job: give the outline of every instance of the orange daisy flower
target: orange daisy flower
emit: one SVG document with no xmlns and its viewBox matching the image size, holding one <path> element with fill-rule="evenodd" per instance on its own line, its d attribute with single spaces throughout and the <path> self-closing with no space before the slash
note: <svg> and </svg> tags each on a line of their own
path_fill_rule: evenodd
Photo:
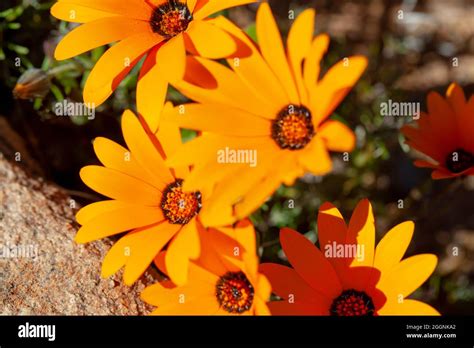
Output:
<svg viewBox="0 0 474 348">
<path fill-rule="evenodd" d="M 53 16 L 64 21 L 83 24 L 65 36 L 56 48 L 55 57 L 59 60 L 67 59 L 110 43 L 119 42 L 106 51 L 89 75 L 84 90 L 84 100 L 97 106 L 104 102 L 113 92 L 121 81 L 143 57 L 147 56 L 140 75 L 140 82 L 137 89 L 138 94 L 152 97 L 139 108 L 148 107 L 152 113 L 146 113 L 156 119 L 160 113 L 166 94 L 167 82 L 182 78 L 185 70 L 186 50 L 210 58 L 220 58 L 229 56 L 236 51 L 236 43 L 232 37 L 217 25 L 214 19 L 207 19 L 210 15 L 231 7 L 251 3 L 257 0 L 79 0 L 60 0 L 52 7 L 51 12 Z M 150 127 L 156 129 L 157 120 L 152 120 Z"/>
<path fill-rule="evenodd" d="M 428 254 L 417 255 L 402 260 L 413 234 L 414 224 L 409 221 L 402 223 L 391 229 L 375 248 L 375 229 L 372 208 L 368 200 L 362 200 L 356 208 L 347 227 L 338 209 L 329 203 L 323 204 L 319 210 L 318 223 L 319 249 L 302 235 L 290 229 L 282 229 L 280 235 L 281 246 L 293 268 L 271 263 L 261 265 L 260 269 L 269 279 L 275 294 L 283 300 L 268 303 L 273 315 L 323 315 L 346 316 L 399 315 L 440 315 L 435 309 L 425 303 L 406 298 L 428 279 L 437 265 L 436 255 Z"/>
<path fill-rule="evenodd" d="M 166 262 L 169 276 L 177 284 L 185 283 L 187 276 L 188 260 L 198 258 L 200 254 L 200 244 L 198 230 L 200 225 L 199 216 L 202 209 L 208 204 L 210 191 L 204 188 L 199 191 L 183 192 L 182 183 L 190 173 L 187 167 L 178 167 L 171 171 L 165 164 L 166 157 L 182 142 L 178 128 L 168 125 L 162 125 L 156 136 L 146 132 L 139 120 L 131 111 L 126 111 L 122 118 L 122 129 L 127 149 L 105 138 L 97 138 L 94 142 L 94 149 L 103 166 L 87 166 L 81 170 L 80 175 L 85 184 L 97 192 L 112 199 L 91 204 L 78 211 L 76 218 L 82 226 L 74 239 L 79 243 L 85 243 L 131 230 L 110 249 L 104 260 L 102 267 L 102 277 L 109 277 L 125 265 L 123 277 L 126 284 L 130 285 L 138 279 L 159 252 L 167 246 Z M 172 106 L 168 103 L 165 109 Z M 223 210 L 218 214 L 225 215 Z"/>
<path fill-rule="evenodd" d="M 408 138 L 406 144 L 430 157 L 433 161 L 417 160 L 413 163 L 418 167 L 433 169 L 432 179 L 442 179 L 468 175 L 474 175 L 474 99 L 472 95 L 468 102 L 461 87 L 454 83 L 448 87 L 445 99 L 436 92 L 430 92 L 427 99 L 428 113 L 422 113 L 415 127 L 407 125 L 402 128 L 402 132 Z"/>
<path fill-rule="evenodd" d="M 229 68 L 207 59 L 188 57 L 188 66 L 193 68 L 192 72 L 199 75 L 199 80 L 191 76 L 176 85 L 179 90 L 198 103 L 179 106 L 163 116 L 166 120 L 177 123 L 181 127 L 205 132 L 202 136 L 184 145 L 168 162 L 171 166 L 187 164 L 195 166 L 195 170 L 185 182 L 186 189 L 194 189 L 204 182 L 228 182 L 216 192 L 217 205 L 236 204 L 236 219 L 242 219 L 261 205 L 282 183 L 291 184 L 306 172 L 321 175 L 328 173 L 333 165 L 327 151 L 351 151 L 355 145 L 355 134 L 342 123 L 328 118 L 360 77 L 367 64 L 366 58 L 358 56 L 346 58 L 331 68 L 323 78 L 319 78 L 321 60 L 329 44 L 329 36 L 322 34 L 313 39 L 315 11 L 311 9 L 304 11 L 295 21 L 289 33 L 286 53 L 275 20 L 267 3 L 262 3 L 258 11 L 256 22 L 259 50 L 252 40 L 226 19 L 218 18 L 219 25 L 235 36 L 253 51 L 245 58 L 228 59 Z M 253 156 L 256 163 L 251 163 L 234 155 Z M 212 223 L 208 217 L 203 217 L 203 223 Z M 212 83 L 215 79 L 215 88 L 208 88 Z"/>
<path fill-rule="evenodd" d="M 201 255 L 199 259 L 190 263 L 188 282 L 182 286 L 176 286 L 170 281 L 164 281 L 148 287 L 142 293 L 142 299 L 148 303 L 158 307 L 151 314 L 158 315 L 268 315 L 269 311 L 266 303 L 271 293 L 271 288 L 267 278 L 258 272 L 258 258 L 256 252 L 255 230 L 248 219 L 237 224 L 234 228 L 199 230 L 203 241 Z M 163 273 L 167 274 L 166 256 L 167 252 L 163 252 L 156 258 L 155 263 Z"/>
</svg>

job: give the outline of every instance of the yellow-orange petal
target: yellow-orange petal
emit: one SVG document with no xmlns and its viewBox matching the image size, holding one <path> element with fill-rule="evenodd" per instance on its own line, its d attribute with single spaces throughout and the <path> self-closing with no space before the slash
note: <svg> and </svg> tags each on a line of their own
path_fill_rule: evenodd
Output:
<svg viewBox="0 0 474 348">
<path fill-rule="evenodd" d="M 120 239 L 109 251 L 104 259 L 102 266 L 102 277 L 106 278 L 118 271 L 121 267 L 125 266 L 123 278 L 126 285 L 131 285 L 144 273 L 158 253 L 174 235 L 179 230 L 180 226 L 168 224 L 166 221 L 159 224 L 142 228 L 133 231 Z"/>
<path fill-rule="evenodd" d="M 283 106 L 289 105 L 290 101 L 279 81 L 263 58 L 252 40 L 238 27 L 229 20 L 222 16 L 214 19 L 214 23 L 222 28 L 244 43 L 252 53 L 236 58 L 231 58 L 227 60 L 228 65 L 233 69 L 240 79 L 245 81 L 254 94 L 258 95 L 260 99 L 264 101 L 266 105 L 265 107 L 268 111 L 268 115 L 275 115 L 281 110 Z M 280 101 L 277 103 L 273 102 L 276 100 Z"/>
<path fill-rule="evenodd" d="M 114 42 L 119 41 L 129 36 L 148 30 L 149 24 L 143 21 L 114 16 L 100 19 L 84 24 L 71 31 L 61 40 L 56 48 L 54 55 L 57 60 L 62 60 L 71 58 L 98 47 Z"/>
<path fill-rule="evenodd" d="M 249 137 L 254 136 L 269 136 L 271 132 L 271 123 L 267 120 L 237 109 L 228 106 L 213 104 L 198 104 L 193 103 L 186 104 L 176 108 L 165 116 L 165 120 L 176 123 L 182 128 L 212 132 L 224 135 Z"/>
<path fill-rule="evenodd" d="M 437 257 L 432 254 L 421 254 L 407 258 L 402 261 L 392 269 L 390 273 L 383 276 L 380 280 L 377 287 L 386 293 L 390 293 L 405 297 L 409 296 L 413 292 L 425 282 L 433 272 L 435 270 L 437 263 Z"/>
<path fill-rule="evenodd" d="M 291 73 L 277 24 L 272 14 L 270 7 L 267 3 L 262 3 L 258 10 L 256 23 L 258 40 L 262 54 L 268 64 L 284 88 L 292 104 L 299 105 L 300 101 L 295 82 Z"/>
<path fill-rule="evenodd" d="M 84 207 L 77 212 L 76 216 L 76 220 L 79 224 L 83 225 L 85 224 L 94 218 L 104 213 L 110 212 L 116 210 L 125 210 L 128 208 L 132 208 L 136 205 L 133 204 L 115 200 L 108 200 L 102 201 L 92 203 Z"/>
<path fill-rule="evenodd" d="M 142 181 L 112 169 L 99 166 L 87 166 L 81 169 L 80 174 L 81 178 L 85 184 L 95 191 L 107 197 L 131 203 L 147 206 L 158 206 L 162 195 L 160 191 L 154 187 Z"/>
<path fill-rule="evenodd" d="M 176 305 L 196 297 L 209 296 L 212 287 L 206 285 L 208 284 L 198 283 L 189 284 L 179 287 L 168 287 L 170 282 L 161 282 L 149 286 L 143 290 L 140 297 L 146 302 L 152 305 L 157 306 Z"/>
<path fill-rule="evenodd" d="M 117 87 L 121 81 L 136 64 L 141 57 L 151 48 L 161 42 L 161 38 L 150 31 L 141 33 L 130 36 L 116 44 L 105 52 L 93 68 L 86 82 L 83 93 L 85 103 L 93 104 L 97 107 L 105 101 L 113 92 Z"/>
<path fill-rule="evenodd" d="M 312 89 L 316 84 L 319 79 L 321 61 L 328 48 L 330 40 L 328 34 L 319 34 L 313 41 L 310 49 L 306 58 L 304 62 L 304 78 L 305 84 L 308 90 Z"/>
<path fill-rule="evenodd" d="M 158 47 L 155 47 L 148 55 L 140 71 L 140 75 L 137 84 L 137 108 L 138 112 L 144 119 L 152 133 L 155 133 L 159 126 L 168 88 L 168 83 L 163 76 L 161 69 L 156 63 L 156 54 Z"/>
<path fill-rule="evenodd" d="M 224 1 L 220 0 L 206 0 L 204 1 L 199 1 L 196 7 L 194 15 L 196 19 L 203 19 L 213 14 L 228 8 L 234 7 L 251 3 L 258 1 L 256 0 L 228 0 Z"/>
<path fill-rule="evenodd" d="M 195 48 L 200 56 L 213 59 L 223 58 L 227 57 L 236 52 L 237 48 L 237 45 L 234 39 L 226 32 L 216 25 L 212 20 L 202 21 L 197 20 L 190 23 L 189 29 L 186 32 L 192 43 L 194 50 Z"/>
<path fill-rule="evenodd" d="M 210 295 L 206 296 L 199 296 L 184 302 L 185 303 L 176 303 L 164 305 L 159 307 L 152 312 L 151 315 L 179 315 L 183 316 L 202 315 L 212 315 L 216 313 L 219 309 L 219 304 L 215 296 L 216 295 Z"/>
<path fill-rule="evenodd" d="M 103 18 L 117 16 L 117 14 L 112 13 L 74 4 L 69 3 L 64 1 L 59 1 L 54 4 L 51 8 L 51 15 L 57 18 L 68 22 L 79 23 L 85 23 L 89 22 Z"/>
<path fill-rule="evenodd" d="M 301 165 L 308 171 L 315 175 L 322 175 L 327 173 L 331 171 L 332 167 L 332 162 L 328 152 L 321 137 L 316 136 L 311 142 L 308 147 L 302 150 L 298 154 L 298 160 Z"/>
<path fill-rule="evenodd" d="M 180 81 L 184 77 L 186 60 L 186 51 L 184 43 L 184 38 L 181 33 L 165 42 L 156 52 L 156 64 L 164 78 L 171 82 Z"/>
<path fill-rule="evenodd" d="M 238 75 L 228 68 L 219 63 L 202 58 L 196 57 L 197 62 L 199 63 L 213 75 L 217 83 L 217 88 L 209 88 L 193 85 L 184 81 L 177 84 L 177 88 L 190 98 L 201 103 L 206 103 L 219 104 L 232 107 L 238 110 L 244 110 L 254 115 L 265 118 L 274 119 L 276 116 L 274 112 L 276 106 L 268 104 L 265 100 L 260 98 L 258 94 L 253 93 L 246 83 L 240 79 Z"/>
<path fill-rule="evenodd" d="M 373 267 L 373 263 L 375 246 L 375 225 L 372 207 L 368 199 L 364 199 L 359 202 L 354 210 L 349 223 L 346 242 L 352 244 L 356 243 L 360 246 L 364 248 L 364 256 L 361 260 L 355 258 L 351 264 L 352 267 L 361 266 Z"/>
<path fill-rule="evenodd" d="M 152 142 L 150 138 L 152 135 L 147 134 L 146 132 L 138 119 L 131 111 L 128 110 L 124 112 L 122 119 L 122 129 L 125 140 L 134 157 L 144 170 L 148 171 L 149 175 L 154 177 L 156 182 L 167 184 L 174 182 L 174 179 L 158 150 Z"/>
<path fill-rule="evenodd" d="M 356 138 L 354 132 L 349 128 L 341 122 L 332 120 L 328 120 L 321 125 L 317 132 L 321 137 L 323 139 L 326 146 L 330 151 L 335 151 L 340 152 L 351 151 L 355 148 Z"/>
<path fill-rule="evenodd" d="M 303 80 L 302 67 L 303 61 L 310 51 L 314 29 L 314 25 L 315 11 L 312 9 L 308 9 L 304 11 L 297 17 L 290 30 L 288 36 L 287 44 L 288 58 L 291 65 L 293 76 L 296 82 L 301 103 L 304 105 L 308 105 L 308 92 Z"/>
<path fill-rule="evenodd" d="M 200 243 L 197 225 L 197 218 L 193 218 L 188 224 L 184 225 L 180 232 L 171 242 L 165 256 L 166 269 L 171 280 L 177 285 L 181 285 L 185 284 L 188 278 L 188 272 L 190 259 L 197 259 L 200 254 Z"/>
<path fill-rule="evenodd" d="M 367 58 L 360 56 L 347 57 L 329 69 L 329 70 L 315 87 L 310 90 L 310 104 L 315 127 L 318 127 L 321 122 L 332 114 L 332 113 L 353 87 L 366 68 L 368 63 Z"/>
<path fill-rule="evenodd" d="M 415 316 L 437 316 L 441 314 L 438 311 L 429 305 L 420 301 L 416 300 L 408 299 L 404 299 L 401 303 L 394 301 L 388 304 L 381 308 L 378 312 L 379 315 L 392 315 Z"/>
<path fill-rule="evenodd" d="M 164 189 L 162 184 L 157 186 L 153 185 L 156 182 L 155 178 L 142 168 L 140 164 L 136 160 L 129 150 L 114 142 L 106 138 L 99 137 L 94 140 L 93 144 L 94 150 L 99 160 L 104 166 L 118 171 L 140 180 L 144 181 L 151 184 L 160 190 Z"/>
<path fill-rule="evenodd" d="M 75 10 L 79 8 L 86 8 L 93 12 L 97 11 L 101 11 L 117 15 L 120 15 L 124 17 L 138 19 L 146 21 L 150 20 L 152 9 L 145 1 L 137 0 L 120 1 L 112 0 L 60 0 L 59 3 L 70 6 L 70 10 Z M 66 20 L 68 19 L 60 18 Z"/>
<path fill-rule="evenodd" d="M 392 228 L 383 238 L 378 244 L 376 248 L 374 260 L 374 266 L 382 272 L 382 274 L 388 273 L 392 269 L 400 262 L 408 247 L 412 238 L 414 230 L 414 223 L 411 221 L 406 221 Z"/>
<path fill-rule="evenodd" d="M 136 205 L 128 207 L 115 209 L 101 214 L 93 218 L 80 228 L 76 235 L 75 240 L 78 243 L 85 243 L 141 227 L 151 225 L 164 220 L 161 209 L 152 207 L 147 207 Z"/>
</svg>

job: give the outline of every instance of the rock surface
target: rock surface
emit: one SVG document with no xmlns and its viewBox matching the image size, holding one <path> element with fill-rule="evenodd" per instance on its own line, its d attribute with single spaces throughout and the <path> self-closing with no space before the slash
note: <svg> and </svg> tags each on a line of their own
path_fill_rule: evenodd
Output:
<svg viewBox="0 0 474 348">
<path fill-rule="evenodd" d="M 77 209 L 72 200 L 59 188 L 42 180 L 31 177 L 10 158 L 10 154 L 0 154 L 0 315 L 140 315 L 147 314 L 150 308 L 140 300 L 139 293 L 147 285 L 153 282 L 153 275 L 147 274 L 131 288 L 123 285 L 120 274 L 108 279 L 100 279 L 101 262 L 112 243 L 108 240 L 91 243 L 85 246 L 75 244 L 72 240 L 78 228 L 73 217 Z"/>
</svg>

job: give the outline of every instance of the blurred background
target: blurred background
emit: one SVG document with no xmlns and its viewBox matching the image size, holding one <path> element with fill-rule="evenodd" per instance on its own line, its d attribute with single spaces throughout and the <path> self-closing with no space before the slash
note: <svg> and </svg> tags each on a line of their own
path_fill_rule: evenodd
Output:
<svg viewBox="0 0 474 348">
<path fill-rule="evenodd" d="M 474 91 L 474 0 L 307 0 L 295 1 L 275 0 L 270 2 L 284 36 L 293 22 L 289 17 L 289 10 L 298 13 L 309 7 L 317 9 L 315 33 L 327 32 L 333 40 L 323 62 L 325 69 L 347 56 L 362 54 L 369 58 L 369 67 L 360 81 L 336 111 L 334 117 L 342 119 L 356 132 L 358 139 L 357 149 L 350 155 L 350 162 L 344 162 L 339 154 L 334 156 L 334 172 L 324 177 L 305 176 L 292 187 L 283 187 L 252 217 L 258 232 L 263 261 L 283 262 L 278 237 L 279 227 L 292 227 L 317 242 L 316 215 L 321 202 L 329 201 L 338 206 L 347 220 L 359 199 L 368 197 L 373 205 L 379 238 L 395 225 L 408 219 L 416 222 L 415 234 L 407 254 L 434 253 L 439 257 L 439 264 L 433 276 L 413 296 L 431 304 L 443 314 L 474 314 L 474 178 L 432 181 L 429 170 L 415 168 L 411 162 L 419 156 L 407 147 L 398 128 L 412 120 L 407 117 L 381 117 L 380 112 L 381 103 L 387 100 L 421 102 L 421 110 L 425 110 L 427 92 L 434 90 L 444 94 L 450 82 L 459 82 L 468 98 Z M 137 67 L 122 83 L 114 95 L 98 109 L 94 121 L 84 117 L 56 117 L 52 104 L 65 99 L 81 102 L 83 86 L 90 70 L 106 48 L 101 48 L 64 62 L 56 62 L 53 57 L 54 48 L 61 37 L 75 26 L 51 18 L 49 10 L 54 1 L 16 0 L 2 0 L 0 4 L 0 153 L 10 153 L 12 149 L 22 149 L 22 162 L 33 175 L 42 177 L 62 187 L 82 205 L 101 199 L 81 183 L 78 173 L 81 166 L 97 163 L 90 144 L 96 136 L 105 136 L 123 144 L 119 120 L 124 109 L 134 108 Z M 256 4 L 222 12 L 254 37 Z M 37 82 L 39 88 L 32 93 L 12 93 L 19 78 Z M 187 100 L 171 87 L 168 97 L 176 104 Z M 184 138 L 191 138 L 193 134 L 185 131 Z"/>
</svg>

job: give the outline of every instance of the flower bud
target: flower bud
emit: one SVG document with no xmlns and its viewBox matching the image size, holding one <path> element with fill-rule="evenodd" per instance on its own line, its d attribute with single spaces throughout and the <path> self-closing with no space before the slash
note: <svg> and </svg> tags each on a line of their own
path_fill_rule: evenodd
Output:
<svg viewBox="0 0 474 348">
<path fill-rule="evenodd" d="M 29 69 L 22 74 L 18 80 L 13 90 L 13 96 L 18 99 L 25 99 L 30 100 L 36 98 L 44 98 L 49 91 L 51 86 L 51 82 L 50 78 L 48 74 L 42 70 L 33 68 L 34 69 Z"/>
</svg>

